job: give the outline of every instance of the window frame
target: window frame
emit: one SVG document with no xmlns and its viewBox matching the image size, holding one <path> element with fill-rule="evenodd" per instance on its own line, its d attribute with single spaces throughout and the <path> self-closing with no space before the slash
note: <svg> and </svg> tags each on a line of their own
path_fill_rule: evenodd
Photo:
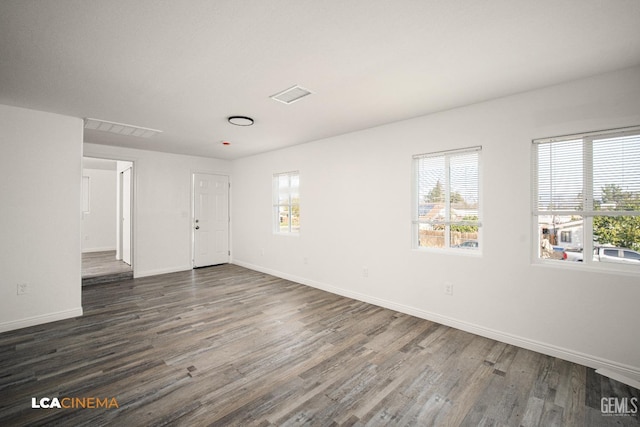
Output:
<svg viewBox="0 0 640 427">
<path fill-rule="evenodd" d="M 412 245 L 413 250 L 474 256 L 481 256 L 483 247 L 482 200 L 482 146 L 474 146 L 465 148 L 418 154 L 412 155 L 412 217 L 411 221 Z M 451 221 L 451 206 L 450 163 L 450 158 L 469 153 L 477 153 L 477 206 L 478 219 L 474 221 Z M 420 160 L 426 158 L 438 158 L 443 157 L 445 163 L 444 172 L 446 179 L 443 185 L 445 194 L 445 221 L 431 221 L 419 219 L 420 207 Z M 477 226 L 477 248 L 472 249 L 451 246 L 451 225 L 468 225 Z M 437 222 L 444 225 L 444 247 L 437 247 L 421 246 L 419 232 L 421 224 L 433 224 Z"/>
<path fill-rule="evenodd" d="M 298 236 L 300 233 L 300 172 L 296 170 L 297 171 L 291 171 L 278 173 L 274 173 L 272 177 L 272 207 L 273 211 L 272 228 L 274 234 L 290 236 Z M 286 203 L 280 203 L 280 197 L 281 192 L 280 185 L 280 178 L 284 176 L 288 177 L 287 198 Z M 280 221 L 280 207 L 287 207 L 289 214 L 289 219 L 287 229 L 283 231 Z M 294 203 L 292 193 L 291 181 L 293 177 L 297 177 L 298 183 L 297 189 L 298 199 L 297 203 Z M 292 213 L 295 205 L 298 210 L 298 226 L 293 228 Z"/>
<path fill-rule="evenodd" d="M 532 140 L 531 149 L 532 190 L 531 194 L 532 256 L 532 264 L 539 264 L 562 267 L 568 269 L 607 271 L 607 272 L 637 275 L 639 270 L 637 266 L 614 263 L 594 261 L 592 256 L 583 256 L 582 262 L 568 262 L 561 259 L 542 258 L 540 254 L 541 236 L 539 217 L 545 215 L 572 215 L 582 217 L 583 225 L 582 238 L 582 254 L 592 254 L 597 246 L 594 241 L 593 218 L 599 216 L 615 217 L 620 216 L 640 216 L 640 211 L 629 211 L 595 210 L 594 205 L 594 182 L 598 179 L 594 176 L 593 153 L 593 142 L 606 139 L 624 138 L 629 136 L 640 135 L 640 126 L 632 126 L 623 128 L 611 129 L 535 139 Z M 538 209 L 539 190 L 538 186 L 539 178 L 539 153 L 538 146 L 542 144 L 551 144 L 570 141 L 582 140 L 582 209 L 551 210 L 545 211 Z"/>
</svg>

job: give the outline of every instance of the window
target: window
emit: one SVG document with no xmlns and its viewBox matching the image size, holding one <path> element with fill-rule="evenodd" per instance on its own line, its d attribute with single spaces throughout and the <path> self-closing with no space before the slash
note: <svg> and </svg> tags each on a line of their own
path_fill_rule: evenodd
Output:
<svg viewBox="0 0 640 427">
<path fill-rule="evenodd" d="M 613 257 L 617 257 L 619 256 L 619 252 L 618 249 L 605 249 L 604 251 L 604 255 L 606 256 Z"/>
<path fill-rule="evenodd" d="M 613 257 L 620 259 L 623 247 L 631 253 L 640 251 L 640 128 L 599 132 L 533 141 L 534 200 L 533 210 L 538 257 L 562 259 L 562 256 L 543 256 L 544 239 L 554 246 L 560 244 L 566 249 L 593 255 L 588 257 L 576 257 L 584 265 L 601 266 L 605 262 L 615 263 L 615 268 L 628 268 L 624 263 L 616 262 Z M 562 229 L 572 229 L 572 237 L 567 241 Z M 631 263 L 625 263 L 633 268 L 639 268 Z"/>
<path fill-rule="evenodd" d="M 632 251 L 626 250 L 624 252 L 624 258 L 627 259 L 638 261 L 640 261 L 640 253 Z"/>
<path fill-rule="evenodd" d="M 299 183 L 299 171 L 290 172 L 275 174 L 273 177 L 273 198 L 274 220 L 274 233 L 298 233 L 300 229 L 300 206 Z"/>
<path fill-rule="evenodd" d="M 571 231 L 561 231 L 561 242 L 566 243 L 570 243 L 572 242 L 571 235 Z"/>
<path fill-rule="evenodd" d="M 479 165 L 481 147 L 413 156 L 414 168 L 414 195 L 413 224 L 414 248 L 454 248 L 461 251 L 477 252 L 481 248 L 480 195 L 479 185 L 480 177 Z"/>
</svg>

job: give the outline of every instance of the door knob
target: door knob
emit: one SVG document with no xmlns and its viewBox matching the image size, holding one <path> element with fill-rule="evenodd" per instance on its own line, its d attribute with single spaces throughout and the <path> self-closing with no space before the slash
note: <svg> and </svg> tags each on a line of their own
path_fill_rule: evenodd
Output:
<svg viewBox="0 0 640 427">
<path fill-rule="evenodd" d="M 195 226 L 195 229 L 198 230 L 200 228 L 197 224 L 197 226 Z"/>
</svg>

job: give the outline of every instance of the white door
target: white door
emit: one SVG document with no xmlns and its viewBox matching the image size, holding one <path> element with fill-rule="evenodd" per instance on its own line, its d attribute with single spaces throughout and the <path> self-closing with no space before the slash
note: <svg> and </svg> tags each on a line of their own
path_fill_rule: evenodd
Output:
<svg viewBox="0 0 640 427">
<path fill-rule="evenodd" d="M 193 229 L 192 233 L 193 245 L 193 268 L 225 263 L 229 262 L 229 176 L 195 173 L 192 180 L 193 190 Z"/>
<path fill-rule="evenodd" d="M 121 181 L 122 185 L 121 192 L 121 223 L 122 261 L 130 265 L 131 265 L 131 187 L 131 167 L 121 172 Z"/>
</svg>

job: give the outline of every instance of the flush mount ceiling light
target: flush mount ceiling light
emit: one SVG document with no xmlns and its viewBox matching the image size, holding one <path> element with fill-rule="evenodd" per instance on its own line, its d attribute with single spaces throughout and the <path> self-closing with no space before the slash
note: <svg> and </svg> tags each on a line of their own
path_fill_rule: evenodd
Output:
<svg viewBox="0 0 640 427">
<path fill-rule="evenodd" d="M 308 95 L 313 94 L 309 90 L 297 85 L 289 88 L 274 95 L 270 96 L 270 98 L 285 104 L 291 104 L 295 102 Z"/>
<path fill-rule="evenodd" d="M 245 116 L 232 116 L 228 117 L 228 122 L 234 125 L 239 126 L 250 126 L 254 124 L 254 120 L 252 118 Z"/>
<path fill-rule="evenodd" d="M 153 129 L 143 127 L 125 124 L 90 118 L 85 118 L 84 123 L 84 128 L 87 129 L 109 132 L 122 135 L 139 137 L 144 138 L 149 138 L 163 131 L 159 130 Z"/>
</svg>

